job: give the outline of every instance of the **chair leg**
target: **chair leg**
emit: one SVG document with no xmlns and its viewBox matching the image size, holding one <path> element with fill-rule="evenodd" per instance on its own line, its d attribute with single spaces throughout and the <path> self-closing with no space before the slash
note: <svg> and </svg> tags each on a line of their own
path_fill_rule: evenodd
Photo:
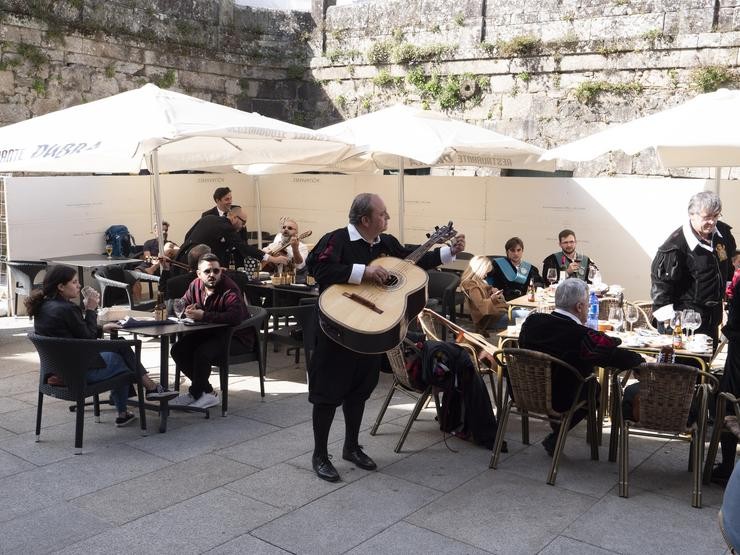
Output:
<svg viewBox="0 0 740 555">
<path fill-rule="evenodd" d="M 84 418 L 84 399 L 78 399 L 76 405 L 76 415 L 75 438 L 75 454 L 82 454 Z M 99 406 L 96 406 L 97 410 L 99 415 Z"/>
<path fill-rule="evenodd" d="M 101 421 L 100 412 L 100 408 L 99 395 L 94 393 L 93 398 L 93 404 L 95 423 L 100 423 Z M 80 402 L 77 405 L 77 411 L 80 411 Z M 84 400 L 83 401 L 81 406 L 84 407 Z M 84 411 L 84 408 L 82 410 Z"/>
<path fill-rule="evenodd" d="M 375 436 L 384 415 L 387 409 L 394 394 L 396 387 L 398 382 L 394 376 L 394 381 L 389 390 L 376 418 L 375 422 L 373 426 L 370 431 L 370 436 Z"/>
<path fill-rule="evenodd" d="M 173 388 L 174 390 L 179 392 L 180 388 L 180 371 L 178 367 L 176 366 L 174 381 Z"/>
<path fill-rule="evenodd" d="M 595 392 L 593 387 L 591 387 L 589 393 L 587 408 L 588 412 L 587 423 L 587 435 L 590 439 L 591 460 L 599 461 L 599 447 L 601 444 L 601 430 L 603 426 L 603 422 L 602 417 L 598 415 L 596 406 L 595 405 Z"/>
<path fill-rule="evenodd" d="M 431 393 L 431 386 L 426 388 L 417 401 L 413 409 L 408 421 L 396 446 L 393 451 L 399 454 L 413 423 L 417 418 L 426 402 L 427 398 Z"/>
<path fill-rule="evenodd" d="M 725 409 L 725 404 L 722 400 L 722 398 L 718 396 L 713 429 L 706 456 L 703 472 L 703 484 L 710 484 L 711 475 L 716 457 L 719 444 L 720 437 L 724 423 Z"/>
<path fill-rule="evenodd" d="M 618 443 L 619 441 L 619 452 L 618 475 L 619 496 L 625 498 L 629 497 L 628 485 L 629 459 L 628 449 L 629 445 L 629 425 L 624 423 L 620 425 Z"/>
<path fill-rule="evenodd" d="M 512 401 L 510 400 L 505 403 L 499 420 L 494 448 L 489 464 L 489 468 L 496 469 L 497 467 L 507 427 L 509 417 L 512 405 Z"/>
<path fill-rule="evenodd" d="M 521 411 L 521 419 L 522 431 L 521 429 L 522 437 L 522 443 L 526 445 L 530 444 L 529 438 L 528 411 Z"/>
<path fill-rule="evenodd" d="M 222 401 L 222 417 L 226 417 L 228 408 L 228 390 L 229 368 L 227 363 L 223 365 L 219 366 L 220 385 Z"/>
<path fill-rule="evenodd" d="M 44 393 L 39 392 L 38 395 L 37 409 L 36 428 L 36 442 L 40 442 L 40 437 L 42 414 L 42 409 Z"/>
<path fill-rule="evenodd" d="M 571 420 L 572 420 L 573 410 L 568 412 L 565 420 L 561 420 L 560 427 L 553 455 L 553 458 L 548 476 L 547 482 L 550 486 L 555 484 L 559 462 L 570 426 Z"/>
<path fill-rule="evenodd" d="M 139 415 L 141 427 L 144 436 L 147 431 L 146 418 L 145 396 L 143 384 L 139 378 L 137 381 L 137 395 L 139 410 Z"/>
</svg>

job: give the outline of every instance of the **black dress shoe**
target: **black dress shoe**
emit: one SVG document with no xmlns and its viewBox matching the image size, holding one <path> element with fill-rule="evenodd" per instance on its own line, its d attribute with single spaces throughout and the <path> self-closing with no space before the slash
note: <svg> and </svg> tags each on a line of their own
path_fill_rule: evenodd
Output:
<svg viewBox="0 0 740 555">
<path fill-rule="evenodd" d="M 377 467 L 376 463 L 367 455 L 362 450 L 360 445 L 353 449 L 343 449 L 343 459 L 351 462 L 360 468 L 370 471 L 376 469 Z"/>
<path fill-rule="evenodd" d="M 340 477 L 337 471 L 327 456 L 312 456 L 312 465 L 315 472 L 319 478 L 331 482 L 339 481 Z"/>
<path fill-rule="evenodd" d="M 541 443 L 550 457 L 553 457 L 557 441 L 557 436 L 555 433 L 551 433 L 543 439 Z"/>
</svg>

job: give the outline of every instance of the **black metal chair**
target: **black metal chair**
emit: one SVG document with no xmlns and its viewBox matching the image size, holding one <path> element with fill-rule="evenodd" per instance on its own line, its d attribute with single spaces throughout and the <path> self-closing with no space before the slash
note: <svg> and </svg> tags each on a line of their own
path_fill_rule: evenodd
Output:
<svg viewBox="0 0 740 555">
<path fill-rule="evenodd" d="M 85 399 L 92 396 L 95 418 L 99 423 L 100 413 L 99 394 L 114 389 L 123 385 L 136 384 L 141 430 L 146 431 L 144 387 L 139 374 L 135 372 L 126 372 L 96 383 L 87 383 L 86 374 L 88 370 L 101 367 L 103 361 L 99 355 L 103 352 L 119 352 L 134 347 L 137 363 L 140 359 L 141 340 L 108 340 L 65 338 L 50 337 L 29 333 L 28 338 L 34 345 L 40 357 L 40 368 L 36 428 L 36 441 L 40 441 L 43 400 L 44 395 L 75 402 L 76 414 L 75 443 L 76 455 L 81 453 L 83 441 L 84 415 Z M 63 381 L 63 386 L 48 384 L 48 378 L 54 374 Z"/>
<path fill-rule="evenodd" d="M 19 295 L 29 296 L 34 289 L 41 288 L 41 284 L 35 285 L 34 282 L 36 277 L 41 271 L 45 270 L 47 266 L 45 262 L 25 261 L 9 261 L 5 263 L 11 270 L 11 276 L 13 280 L 14 298 L 13 311 L 13 315 L 18 315 L 18 305 Z"/>
<path fill-rule="evenodd" d="M 260 331 L 264 325 L 264 321 L 268 318 L 265 308 L 250 306 L 249 309 L 251 316 L 238 325 L 227 328 L 228 337 L 225 353 L 230 353 L 222 359 L 213 361 L 212 366 L 219 367 L 219 376 L 221 395 L 222 418 L 227 416 L 228 406 L 228 380 L 231 366 L 251 362 L 258 362 L 261 397 L 265 396 L 264 382 L 265 368 L 264 348 L 262 344 L 264 340 Z M 239 354 L 230 354 L 233 336 L 236 331 L 253 327 L 256 336 L 253 351 Z M 210 415 L 210 408 L 186 408 L 191 412 L 205 412 L 207 419 Z M 180 369 L 176 368 L 174 386 L 179 392 L 180 376 Z"/>
<path fill-rule="evenodd" d="M 266 362 L 267 343 L 272 342 L 276 345 L 286 345 L 290 348 L 295 349 L 295 364 L 300 363 L 300 349 L 304 349 L 307 369 L 315 344 L 317 320 L 315 312 L 316 306 L 315 301 L 307 304 L 285 307 L 274 307 L 266 309 L 269 316 L 265 321 L 263 329 L 265 340 L 263 348 L 265 353 L 264 357 Z M 280 325 L 281 317 L 285 325 Z M 274 323 L 270 329 L 271 319 Z"/>
<path fill-rule="evenodd" d="M 453 273 L 434 270 L 427 271 L 429 277 L 428 288 L 428 298 L 435 299 L 439 302 L 439 307 L 432 308 L 440 314 L 454 323 L 456 320 L 456 291 L 460 282 L 460 277 Z"/>
</svg>

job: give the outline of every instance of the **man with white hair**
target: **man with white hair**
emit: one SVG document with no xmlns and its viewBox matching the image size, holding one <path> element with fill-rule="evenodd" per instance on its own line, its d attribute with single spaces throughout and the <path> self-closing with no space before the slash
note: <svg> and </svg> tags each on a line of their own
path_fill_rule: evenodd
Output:
<svg viewBox="0 0 740 555">
<path fill-rule="evenodd" d="M 300 270 L 305 267 L 308 254 L 308 246 L 298 239 L 298 225 L 295 219 L 284 217 L 280 221 L 280 233 L 276 234 L 271 244 L 261 250 L 265 252 L 271 252 L 282 244 L 286 244 L 284 251 L 288 257 L 295 265 L 295 270 Z"/>
<path fill-rule="evenodd" d="M 736 243 L 729 225 L 720 221 L 722 206 L 719 196 L 715 192 L 703 191 L 692 196 L 688 205 L 688 218 L 683 225 L 674 231 L 658 249 L 651 267 L 651 293 L 654 309 L 653 314 L 659 324 L 659 331 L 664 331 L 664 323 L 672 318 L 676 310 L 692 309 L 700 313 L 702 321 L 696 332 L 709 335 L 717 345 L 718 328 L 722 321 L 722 301 L 726 284 L 733 275 L 732 257 L 736 250 Z"/>
<path fill-rule="evenodd" d="M 633 368 L 645 361 L 639 354 L 619 347 L 621 340 L 591 329 L 584 325 L 587 319 L 589 304 L 589 292 L 587 283 L 581 279 L 569 278 L 560 283 L 556 289 L 555 300 L 556 309 L 551 314 L 543 313 L 533 313 L 527 318 L 522 326 L 519 338 L 520 347 L 542 352 L 556 357 L 573 366 L 585 377 L 592 374 L 595 366 L 605 366 L 619 368 Z M 569 370 L 554 366 L 552 378 L 552 408 L 559 412 L 567 412 L 574 400 L 574 395 L 579 383 Z M 559 424 L 550 423 L 553 431 L 541 442 L 548 454 L 552 457 L 559 432 Z M 571 422 L 571 428 L 579 423 L 587 414 L 585 407 L 575 413 Z M 584 387 L 582 394 L 585 398 L 587 392 Z"/>
</svg>

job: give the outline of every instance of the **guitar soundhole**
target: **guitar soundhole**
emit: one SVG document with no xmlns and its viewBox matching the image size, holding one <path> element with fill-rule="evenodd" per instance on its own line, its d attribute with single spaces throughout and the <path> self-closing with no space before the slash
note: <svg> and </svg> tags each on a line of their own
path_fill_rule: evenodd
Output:
<svg viewBox="0 0 740 555">
<path fill-rule="evenodd" d="M 402 277 L 396 274 L 392 273 L 390 275 L 383 285 L 384 289 L 393 290 L 391 289 L 396 289 L 402 285 Z"/>
</svg>

